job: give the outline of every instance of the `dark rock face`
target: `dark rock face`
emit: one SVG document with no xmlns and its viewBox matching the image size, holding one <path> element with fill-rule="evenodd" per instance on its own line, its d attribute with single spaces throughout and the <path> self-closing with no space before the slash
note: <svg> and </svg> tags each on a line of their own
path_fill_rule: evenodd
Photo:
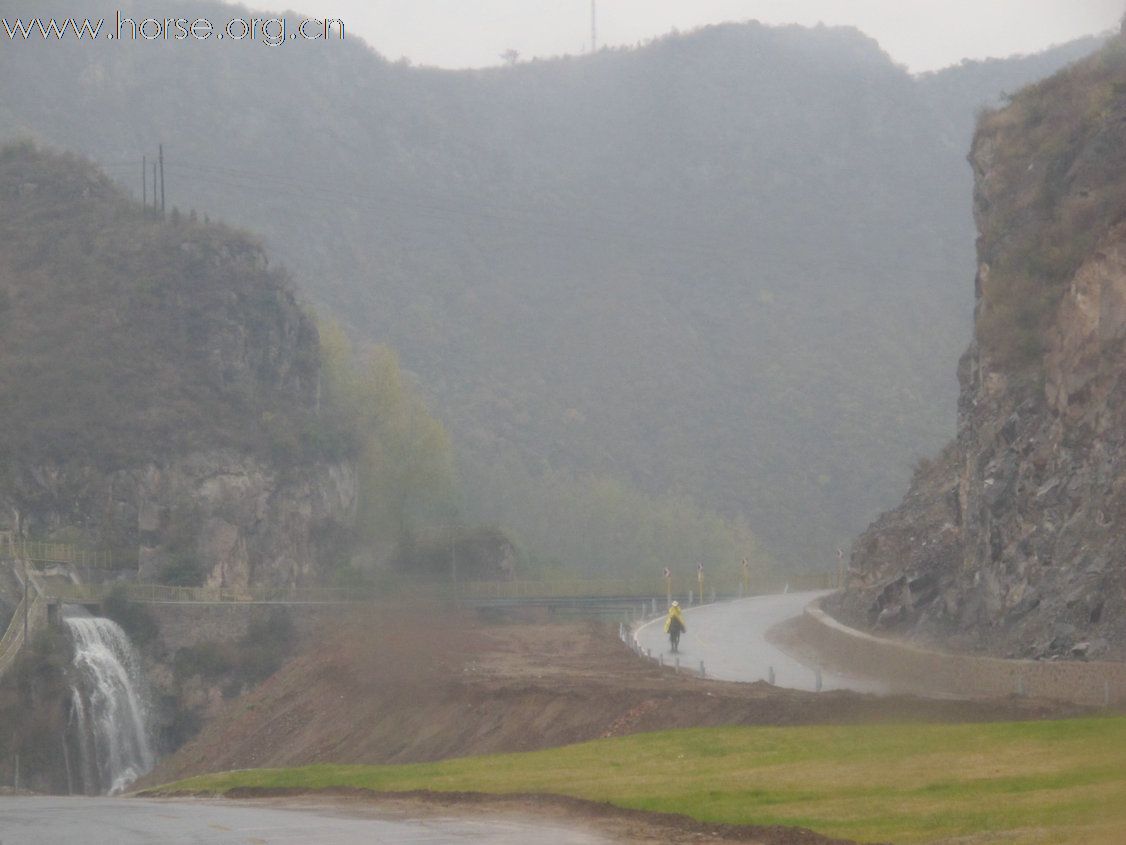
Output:
<svg viewBox="0 0 1126 845">
<path fill-rule="evenodd" d="M 873 524 L 854 546 L 846 592 L 834 599 L 831 610 L 850 623 L 955 648 L 1034 658 L 1126 659 L 1126 229 L 1119 210 L 1105 216 L 1110 224 L 1100 231 L 1097 208 L 1089 198 L 1110 180 L 1126 180 L 1126 97 L 1119 96 L 1068 134 L 1070 148 L 1026 156 L 1015 168 L 1004 129 L 979 133 L 971 159 L 977 176 L 976 215 L 982 233 L 1036 224 L 1038 216 L 1058 229 L 1074 216 L 1073 244 L 1090 244 L 1068 267 L 1068 272 L 1037 328 L 1040 353 L 1035 367 L 1017 368 L 993 354 L 981 331 L 1000 262 L 1010 258 L 1004 237 L 979 251 L 977 339 L 961 361 L 958 436 L 938 460 L 920 466 L 905 502 Z M 1121 45 L 1114 45 L 1099 62 L 1072 72 L 1066 84 L 1125 91 L 1126 66 Z M 1051 195 L 1034 182 L 1045 168 L 1049 171 Z M 1041 120 L 1059 118 L 1049 100 Z M 1013 200 L 1036 196 L 1036 204 Z M 994 121 L 1004 127 L 1005 112 Z"/>
<path fill-rule="evenodd" d="M 356 505 L 356 473 L 341 433 L 319 406 L 321 360 L 318 327 L 298 302 L 285 272 L 270 268 L 262 247 L 245 235 L 221 225 L 159 219 L 141 210 L 87 163 L 20 144 L 0 151 L 0 322 L 0 483 L 0 532 L 106 548 L 137 564 L 143 580 L 240 588 L 255 584 L 286 586 L 315 582 L 325 566 L 345 560 Z"/>
</svg>

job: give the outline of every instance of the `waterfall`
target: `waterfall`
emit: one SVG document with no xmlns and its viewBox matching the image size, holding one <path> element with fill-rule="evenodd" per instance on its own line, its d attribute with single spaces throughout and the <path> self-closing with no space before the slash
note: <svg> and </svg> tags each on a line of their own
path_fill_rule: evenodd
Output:
<svg viewBox="0 0 1126 845">
<path fill-rule="evenodd" d="M 139 660 L 125 632 L 112 620 L 92 616 L 83 609 L 66 607 L 62 618 L 74 643 L 71 719 L 79 761 L 83 792 L 90 794 L 117 794 L 153 767 L 154 759 L 149 742 L 146 721 L 147 716 Z"/>
</svg>

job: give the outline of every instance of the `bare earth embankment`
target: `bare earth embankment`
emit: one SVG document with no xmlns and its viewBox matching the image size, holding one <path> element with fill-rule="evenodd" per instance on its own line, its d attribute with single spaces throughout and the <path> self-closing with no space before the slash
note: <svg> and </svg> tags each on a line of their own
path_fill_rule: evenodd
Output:
<svg viewBox="0 0 1126 845">
<path fill-rule="evenodd" d="M 804 693 L 766 685 L 702 681 L 638 660 L 607 627 L 587 622 L 549 623 L 529 621 L 484 625 L 470 615 L 452 617 L 423 612 L 400 611 L 371 618 L 361 613 L 328 629 L 311 646 L 258 688 L 230 702 L 196 739 L 162 762 L 144 782 L 154 784 L 204 773 L 241 768 L 297 766 L 318 763 L 411 763 L 470 755 L 542 749 L 598 738 L 677 728 L 735 725 L 838 724 L 904 720 L 946 722 L 1014 720 L 1075 714 L 1051 703 L 1013 699 L 969 702 L 932 700 L 902 696 L 883 698 L 844 692 Z"/>
<path fill-rule="evenodd" d="M 350 764 L 414 763 L 477 755 L 552 748 L 593 739 L 680 728 L 738 725 L 846 724 L 915 721 L 950 722 L 1038 719 L 1073 713 L 1050 703 L 1014 699 L 982 702 L 939 701 L 902 696 L 884 698 L 841 692 L 816 694 L 777 689 L 768 685 L 701 681 L 640 660 L 619 642 L 610 627 L 589 622 L 556 623 L 528 618 L 486 625 L 470 614 L 444 615 L 429 609 L 360 612 L 326 628 L 311 646 L 258 688 L 230 702 L 196 739 L 162 762 L 139 786 L 144 787 L 205 773 L 250 768 L 292 767 L 319 763 Z M 783 843 L 827 841 L 807 831 L 715 825 L 572 799 L 533 795 L 492 797 L 463 793 L 434 795 L 423 792 L 391 797 L 369 793 L 337 794 L 334 799 L 355 807 L 374 800 L 381 807 L 411 805 L 421 812 L 479 812 L 583 819 L 621 842 L 663 842 L 675 830 L 678 839 Z"/>
</svg>

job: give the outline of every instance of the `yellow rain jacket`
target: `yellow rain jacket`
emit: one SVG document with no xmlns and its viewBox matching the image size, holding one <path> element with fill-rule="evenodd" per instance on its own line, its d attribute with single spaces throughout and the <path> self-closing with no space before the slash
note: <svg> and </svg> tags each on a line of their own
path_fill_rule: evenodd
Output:
<svg viewBox="0 0 1126 845">
<path fill-rule="evenodd" d="M 686 628 L 680 607 L 670 607 L 664 628 L 665 633 L 670 633 L 675 620 L 678 625 L 681 632 L 686 632 Z"/>
</svg>

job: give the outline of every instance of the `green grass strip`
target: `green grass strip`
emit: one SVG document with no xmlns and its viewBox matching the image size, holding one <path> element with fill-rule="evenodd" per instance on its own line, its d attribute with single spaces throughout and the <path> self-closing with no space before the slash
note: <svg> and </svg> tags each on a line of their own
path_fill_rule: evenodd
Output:
<svg viewBox="0 0 1126 845">
<path fill-rule="evenodd" d="M 537 752 L 456 759 L 438 763 L 395 766 L 318 765 L 292 769 L 249 770 L 196 777 L 169 785 L 163 790 L 223 793 L 237 787 L 318 789 L 348 786 L 383 791 L 433 790 L 496 793 L 548 793 L 609 802 L 622 807 L 684 814 L 703 821 L 756 825 L 802 825 L 831 836 L 902 843 L 932 843 L 963 836 L 975 843 L 1074 843 L 1116 845 L 1126 844 L 1126 718 L 1086 719 L 994 724 L 765 727 L 695 729 L 628 736 Z"/>
</svg>

